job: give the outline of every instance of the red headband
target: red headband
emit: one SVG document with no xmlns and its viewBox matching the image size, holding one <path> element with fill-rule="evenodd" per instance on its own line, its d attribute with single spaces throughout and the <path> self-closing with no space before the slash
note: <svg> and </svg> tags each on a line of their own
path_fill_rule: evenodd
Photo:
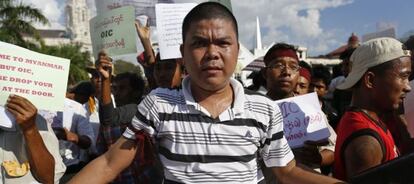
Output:
<svg viewBox="0 0 414 184">
<path fill-rule="evenodd" d="M 311 80 L 311 75 L 309 70 L 305 68 L 300 68 L 299 71 L 300 76 L 304 77 L 305 78 L 310 82 Z"/>
<path fill-rule="evenodd" d="M 269 58 L 266 62 L 266 63 L 272 60 L 273 59 L 275 59 L 281 57 L 289 57 L 297 60 L 298 62 L 299 60 L 299 59 L 295 51 L 291 49 L 279 49 L 273 52 L 272 53 Z"/>
</svg>

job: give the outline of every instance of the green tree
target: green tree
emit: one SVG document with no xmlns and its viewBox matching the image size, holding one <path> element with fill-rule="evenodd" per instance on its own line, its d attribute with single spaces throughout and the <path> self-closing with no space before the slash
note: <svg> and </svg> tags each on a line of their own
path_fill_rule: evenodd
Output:
<svg viewBox="0 0 414 184">
<path fill-rule="evenodd" d="M 142 69 L 138 66 L 126 61 L 120 60 L 118 60 L 114 62 L 114 73 L 117 74 L 128 72 L 136 73 L 142 76 L 143 74 L 143 73 Z"/>
<path fill-rule="evenodd" d="M 26 42 L 23 38 L 22 33 L 24 33 L 35 36 L 33 37 L 42 44 L 41 39 L 37 30 L 33 25 L 35 23 L 40 23 L 44 25 L 49 23 L 48 19 L 41 13 L 41 11 L 28 5 L 17 3 L 12 0 L 0 0 L 0 40 L 6 42 L 24 47 L 33 47 L 33 44 Z"/>
<path fill-rule="evenodd" d="M 88 74 L 86 70 L 86 67 L 92 65 L 90 53 L 81 51 L 81 45 L 79 44 L 73 45 L 75 44 L 65 44 L 67 45 L 53 46 L 44 46 L 40 48 L 39 52 L 49 55 L 57 56 L 58 57 L 70 59 L 70 68 L 68 80 L 68 85 L 73 85 L 83 80 L 87 80 L 89 79 Z"/>
</svg>

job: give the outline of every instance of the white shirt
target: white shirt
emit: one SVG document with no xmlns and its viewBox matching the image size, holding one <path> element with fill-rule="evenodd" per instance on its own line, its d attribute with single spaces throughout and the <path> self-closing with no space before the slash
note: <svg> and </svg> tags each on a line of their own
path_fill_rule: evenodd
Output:
<svg viewBox="0 0 414 184">
<path fill-rule="evenodd" d="M 95 138 L 91 124 L 89 123 L 89 119 L 87 118 L 86 111 L 83 106 L 79 103 L 70 99 L 65 98 L 64 107 L 64 111 L 55 113 L 52 119 L 52 127 L 62 127 L 66 128 L 72 132 L 77 134 L 79 136 L 84 136 L 82 135 L 89 137 L 92 142 Z M 69 141 L 59 140 L 59 145 L 60 153 L 65 164 L 67 166 L 78 164 L 81 161 L 87 161 L 87 154 L 85 150 L 83 150 L 77 145 Z"/>
<path fill-rule="evenodd" d="M 26 149 L 26 143 L 20 128 L 16 125 L 15 130 L 11 131 L 7 131 L 0 129 L 0 163 L 3 163 L 5 161 L 17 161 L 21 164 L 24 162 L 28 161 L 28 157 Z M 55 163 L 54 177 L 55 183 L 59 183 L 60 178 L 62 177 L 64 173 L 66 168 L 59 154 L 59 146 L 58 141 L 51 127 L 51 122 L 46 122 L 44 117 L 39 114 L 36 118 L 36 125 L 40 135 L 47 149 L 54 159 Z M 0 184 L 27 184 L 38 183 L 30 171 L 25 175 L 20 177 L 12 178 L 6 176 L 6 172 L 4 171 L 4 167 L 0 166 Z"/>
<path fill-rule="evenodd" d="M 264 179 L 256 158 L 260 155 L 267 167 L 283 167 L 293 159 L 293 154 L 283 134 L 283 126 L 282 115 L 278 107 L 274 107 L 273 102 L 265 96 L 258 93 L 249 94 L 238 81 L 231 79 L 231 83 L 234 93 L 234 100 L 233 105 L 220 114 L 218 118 L 212 118 L 209 112 L 194 100 L 191 91 L 189 76 L 182 83 L 182 90 L 172 90 L 164 88 L 153 90 L 138 106 L 138 111 L 132 122 L 132 126 L 127 128 L 123 135 L 127 139 L 135 139 L 135 131 L 144 130 L 158 140 L 160 159 L 164 167 L 164 174 L 166 179 L 171 181 L 187 183 L 256 183 Z"/>
</svg>

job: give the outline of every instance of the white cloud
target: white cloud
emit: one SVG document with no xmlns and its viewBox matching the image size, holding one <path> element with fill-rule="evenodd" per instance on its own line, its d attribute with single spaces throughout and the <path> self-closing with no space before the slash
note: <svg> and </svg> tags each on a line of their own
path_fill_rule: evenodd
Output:
<svg viewBox="0 0 414 184">
<path fill-rule="evenodd" d="M 325 30 L 320 26 L 321 15 L 321 11 L 328 8 L 334 8 L 351 3 L 353 0 L 269 0 L 258 0 L 254 1 L 248 0 L 232 0 L 233 11 L 239 23 L 240 38 L 241 42 L 249 48 L 253 47 L 256 22 L 256 15 L 260 19 L 262 31 L 262 41 L 265 46 L 273 42 L 278 42 L 282 41 L 306 47 L 312 55 L 325 53 L 340 45 L 340 41 L 336 40 L 336 35 L 342 34 L 341 30 Z M 35 7 L 41 9 L 46 16 L 50 20 L 52 28 L 64 28 L 64 9 L 66 0 L 22 0 L 23 2 L 32 4 Z M 91 17 L 96 16 L 95 0 L 86 0 L 91 12 Z M 187 2 L 200 2 L 204 0 L 175 0 L 180 3 Z"/>
<path fill-rule="evenodd" d="M 63 1 L 61 0 L 22 0 L 22 3 L 29 5 L 35 8 L 37 8 L 49 19 L 50 25 L 45 26 L 43 25 L 37 24 L 35 25 L 37 28 L 46 29 L 44 28 L 55 29 L 63 29 L 64 25 L 61 20 L 62 20 L 64 13 L 64 8 L 65 4 L 61 2 Z"/>
<path fill-rule="evenodd" d="M 311 54 L 320 54 L 328 51 L 340 43 L 335 38 L 339 30 L 325 30 L 320 26 L 321 10 L 329 8 L 333 8 L 351 3 L 351 0 L 280 0 L 276 1 L 270 0 L 258 0 L 253 2 L 248 0 L 239 0 L 235 1 L 232 1 L 233 11 L 238 21 L 241 40 L 248 47 L 253 48 L 253 39 L 255 32 L 255 25 L 256 15 L 260 19 L 262 31 L 262 41 L 264 45 L 274 42 L 278 42 L 282 41 L 307 47 Z"/>
</svg>

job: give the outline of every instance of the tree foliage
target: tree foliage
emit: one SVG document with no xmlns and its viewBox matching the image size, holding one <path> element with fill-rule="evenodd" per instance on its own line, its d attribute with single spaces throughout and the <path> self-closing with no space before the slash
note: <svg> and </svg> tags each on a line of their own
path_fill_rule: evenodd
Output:
<svg viewBox="0 0 414 184">
<path fill-rule="evenodd" d="M 79 44 L 65 44 L 67 45 L 53 46 L 44 46 L 38 50 L 40 52 L 45 54 L 63 58 L 70 59 L 70 68 L 68 80 L 68 85 L 72 85 L 83 80 L 87 80 L 89 79 L 88 74 L 86 70 L 86 67 L 92 65 L 91 58 L 91 56 L 89 52 L 84 52 L 80 49 L 83 47 Z"/>
<path fill-rule="evenodd" d="M 22 34 L 23 33 L 33 36 L 37 41 L 42 42 L 38 32 L 32 24 L 39 23 L 44 25 L 49 24 L 48 19 L 42 14 L 40 10 L 24 4 L 20 3 L 13 2 L 12 0 L 0 0 L 0 40 L 6 42 L 20 46 L 25 47 L 32 47 L 34 45 L 24 40 Z"/>
</svg>

